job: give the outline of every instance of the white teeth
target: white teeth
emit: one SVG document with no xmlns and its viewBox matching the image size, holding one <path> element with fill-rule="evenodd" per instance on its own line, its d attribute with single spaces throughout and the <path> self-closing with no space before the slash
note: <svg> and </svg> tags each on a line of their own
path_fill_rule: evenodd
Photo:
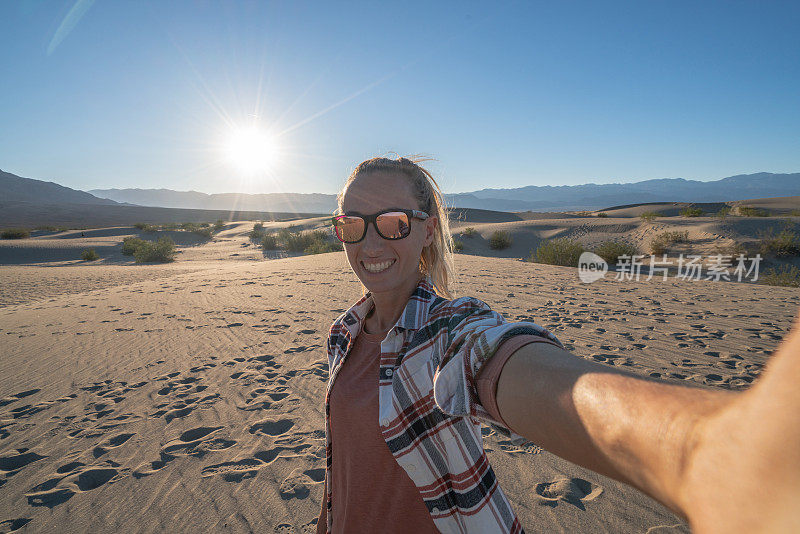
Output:
<svg viewBox="0 0 800 534">
<path fill-rule="evenodd" d="M 376 264 L 367 264 L 362 261 L 362 265 L 366 268 L 365 269 L 372 273 L 378 273 L 386 269 L 393 264 L 395 260 L 391 260 Z"/>
</svg>

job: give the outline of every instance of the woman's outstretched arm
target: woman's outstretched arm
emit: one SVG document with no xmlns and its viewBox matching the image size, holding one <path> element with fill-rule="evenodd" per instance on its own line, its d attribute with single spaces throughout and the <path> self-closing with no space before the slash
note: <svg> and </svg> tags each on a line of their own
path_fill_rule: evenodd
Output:
<svg viewBox="0 0 800 534">
<path fill-rule="evenodd" d="M 510 429 L 563 458 L 636 487 L 688 519 L 695 532 L 800 532 L 800 329 L 797 322 L 758 380 L 747 392 L 739 393 L 669 384 L 643 379 L 575 356 L 549 343 L 530 343 L 514 352 L 501 371 L 496 394 L 498 410 Z"/>
</svg>

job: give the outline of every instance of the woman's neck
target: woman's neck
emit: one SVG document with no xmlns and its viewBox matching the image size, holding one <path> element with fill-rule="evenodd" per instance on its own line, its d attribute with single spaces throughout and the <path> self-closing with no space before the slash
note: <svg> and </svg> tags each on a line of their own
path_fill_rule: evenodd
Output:
<svg viewBox="0 0 800 534">
<path fill-rule="evenodd" d="M 396 290 L 389 292 L 377 293 L 373 293 L 373 307 L 368 314 L 365 320 L 365 328 L 368 333 L 379 333 L 387 331 L 396 323 L 406 306 L 410 297 L 422 278 L 410 280 L 406 288 Z"/>
</svg>

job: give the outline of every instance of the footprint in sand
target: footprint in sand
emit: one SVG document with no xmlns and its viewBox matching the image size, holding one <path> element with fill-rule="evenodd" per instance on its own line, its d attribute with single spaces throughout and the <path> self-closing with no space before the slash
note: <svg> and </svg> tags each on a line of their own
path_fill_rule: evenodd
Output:
<svg viewBox="0 0 800 534">
<path fill-rule="evenodd" d="M 602 487 L 580 478 L 561 478 L 548 483 L 541 483 L 536 486 L 535 490 L 540 498 L 540 504 L 546 506 L 555 507 L 561 502 L 566 502 L 573 505 L 582 510 L 585 510 L 585 503 L 594 499 L 600 495 L 603 491 Z"/>
<path fill-rule="evenodd" d="M 530 442 L 525 443 L 521 445 L 513 445 L 510 440 L 499 440 L 498 444 L 501 450 L 511 455 L 520 454 L 538 454 L 542 452 L 542 448 Z"/>
<path fill-rule="evenodd" d="M 671 362 L 671 365 L 678 367 L 689 368 L 700 366 L 701 364 L 697 363 L 693 363 L 690 359 L 682 359 L 682 361 L 680 362 Z"/>
<path fill-rule="evenodd" d="M 313 376 L 325 382 L 328 378 L 327 362 L 320 361 L 307 368 L 293 370 L 288 372 L 284 375 L 286 378 L 303 377 Z"/>
<path fill-rule="evenodd" d="M 286 388 L 281 386 L 275 387 L 274 386 L 269 389 L 263 388 L 257 388 L 250 392 L 251 398 L 245 401 L 245 406 L 237 406 L 238 409 L 246 411 L 258 411 L 262 410 L 279 411 L 285 413 L 292 410 L 300 405 L 300 400 L 291 396 L 286 392 Z"/>
<path fill-rule="evenodd" d="M 224 427 L 197 427 L 184 432 L 178 437 L 170 441 L 160 449 L 160 459 L 144 463 L 134 470 L 133 475 L 136 479 L 151 475 L 164 468 L 170 462 L 181 456 L 189 456 L 201 458 L 210 452 L 224 450 L 234 446 L 237 442 L 233 440 L 226 439 L 218 435 L 219 431 Z"/>
<path fill-rule="evenodd" d="M 95 458 L 98 458 L 107 453 L 111 449 L 116 448 L 122 445 L 135 435 L 134 433 L 122 433 L 107 439 L 94 448 L 92 452 Z"/>
<path fill-rule="evenodd" d="M 33 452 L 29 452 L 29 448 L 17 448 L 15 453 L 2 456 L 0 456 L 0 471 L 7 473 L 16 472 L 31 463 L 47 457 Z"/>
<path fill-rule="evenodd" d="M 279 457 L 291 457 L 298 456 L 313 445 L 306 443 L 292 446 L 278 446 L 271 449 L 255 452 L 253 457 L 211 465 L 202 469 L 202 477 L 220 476 L 227 482 L 236 482 L 255 477 L 259 470 L 275 461 Z M 313 482 L 319 477 L 318 470 L 309 470 L 307 474 Z M 322 470 L 322 478 L 324 481 L 324 470 Z"/>
<path fill-rule="evenodd" d="M 72 472 L 80 468 L 85 466 L 85 464 L 79 461 L 72 461 L 57 468 L 56 471 L 59 474 L 64 474 Z"/>
<path fill-rule="evenodd" d="M 317 529 L 318 518 L 316 517 L 301 527 L 303 534 L 312 534 L 316 533 Z"/>
<path fill-rule="evenodd" d="M 0 407 L 7 405 L 25 397 L 38 393 L 41 389 L 33 389 L 14 394 L 0 399 Z"/>
<path fill-rule="evenodd" d="M 56 477 L 34 487 L 25 494 L 28 500 L 28 504 L 32 506 L 45 506 L 52 508 L 65 502 L 76 494 L 91 491 L 124 476 L 120 471 L 112 467 L 92 467 L 84 470 L 75 472 L 63 477 Z"/>
<path fill-rule="evenodd" d="M 57 401 L 46 401 L 32 405 L 26 405 L 14 408 L 10 410 L 11 417 L 15 419 L 27 418 L 37 413 L 45 410 L 51 407 Z"/>
<path fill-rule="evenodd" d="M 317 344 L 316 345 L 291 347 L 283 352 L 286 354 L 301 352 L 310 351 L 322 346 Z"/>
<path fill-rule="evenodd" d="M 12 427 L 16 424 L 15 422 L 11 422 L 7 423 L 0 422 L 0 440 L 3 439 L 7 438 L 10 434 L 8 427 Z"/>
<path fill-rule="evenodd" d="M 170 405 L 168 409 L 162 410 L 150 415 L 153 417 L 159 417 L 163 415 L 167 424 L 177 418 L 181 418 L 185 417 L 191 413 L 196 409 L 210 407 L 219 397 L 219 393 L 215 393 L 201 398 L 195 397 L 186 398 L 183 400 Z"/>
<path fill-rule="evenodd" d="M 324 469 L 311 469 L 303 471 L 296 469 L 287 478 L 283 480 L 279 487 L 279 493 L 282 499 L 287 500 L 294 498 L 299 499 L 304 499 L 309 496 L 310 492 L 309 486 L 324 481 Z"/>
<path fill-rule="evenodd" d="M 17 519 L 12 519 L 0 521 L 0 529 L 3 532 L 14 532 L 18 530 L 30 522 L 33 518 L 15 518 Z"/>
<path fill-rule="evenodd" d="M 290 429 L 294 427 L 294 422 L 287 419 L 282 419 L 278 420 L 265 420 L 258 422 L 250 427 L 248 431 L 252 434 L 255 434 L 271 436 L 278 436 L 287 433 Z"/>
</svg>

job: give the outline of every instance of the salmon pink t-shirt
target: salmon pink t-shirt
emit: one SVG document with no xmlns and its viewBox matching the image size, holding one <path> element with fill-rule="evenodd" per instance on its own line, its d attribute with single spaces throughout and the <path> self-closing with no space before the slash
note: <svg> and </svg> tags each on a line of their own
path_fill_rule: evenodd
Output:
<svg viewBox="0 0 800 534">
<path fill-rule="evenodd" d="M 397 463 L 380 431 L 378 423 L 378 384 L 380 357 L 380 344 L 388 331 L 372 335 L 362 330 L 355 340 L 353 348 L 339 372 L 330 394 L 330 412 L 332 443 L 336 452 L 332 456 L 331 476 L 333 480 L 332 533 L 357 532 L 385 532 L 387 525 L 397 525 L 403 532 L 430 533 L 438 532 L 417 488 L 402 467 Z M 322 515 L 320 528 L 324 532 L 327 519 Z"/>
</svg>

